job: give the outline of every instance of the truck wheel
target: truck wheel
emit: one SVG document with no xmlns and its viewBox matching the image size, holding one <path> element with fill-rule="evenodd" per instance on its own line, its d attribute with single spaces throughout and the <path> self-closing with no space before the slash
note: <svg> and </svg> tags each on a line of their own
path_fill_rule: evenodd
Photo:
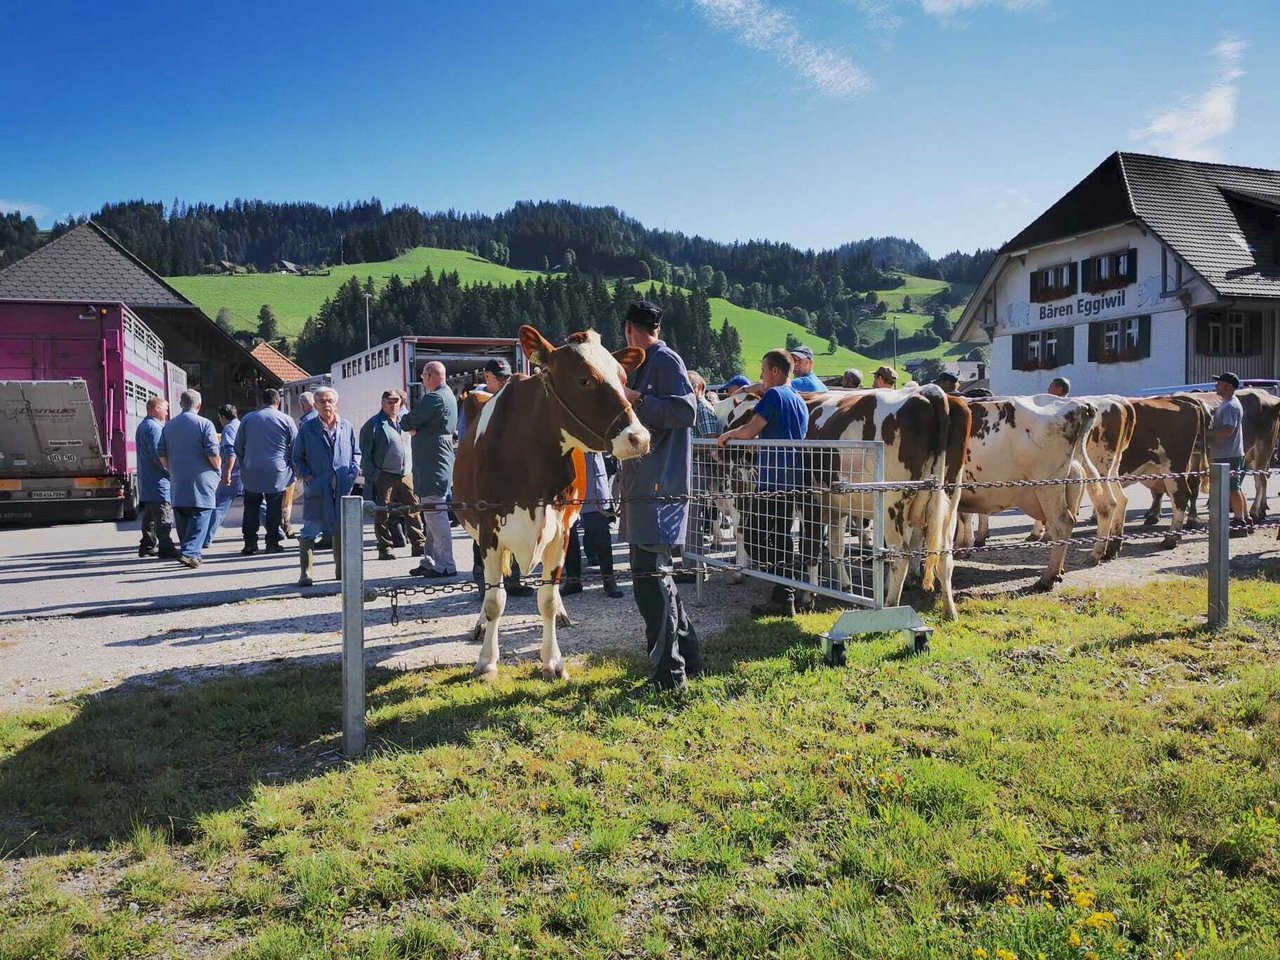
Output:
<svg viewBox="0 0 1280 960">
<path fill-rule="evenodd" d="M 122 519 L 128 521 L 136 520 L 139 512 L 139 492 L 136 480 L 127 478 L 124 485 L 124 501 Z"/>
</svg>

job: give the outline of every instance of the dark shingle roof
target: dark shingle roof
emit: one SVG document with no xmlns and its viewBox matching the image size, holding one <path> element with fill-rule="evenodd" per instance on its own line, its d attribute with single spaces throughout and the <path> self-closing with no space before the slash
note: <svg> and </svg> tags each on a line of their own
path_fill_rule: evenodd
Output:
<svg viewBox="0 0 1280 960">
<path fill-rule="evenodd" d="M 0 271 L 0 299 L 31 300 L 74 300 L 123 302 L 134 308 L 194 308 L 194 304 L 166 283 L 140 260 L 115 241 L 95 223 L 90 220 Z"/>
<path fill-rule="evenodd" d="M 1276 261 L 1275 211 L 1280 210 L 1280 171 L 1243 167 L 1121 152 L 1112 154 L 1036 220 L 1001 248 L 1003 255 L 1087 231 L 1139 219 L 1223 297 L 1280 297 L 1280 265 Z"/>
</svg>

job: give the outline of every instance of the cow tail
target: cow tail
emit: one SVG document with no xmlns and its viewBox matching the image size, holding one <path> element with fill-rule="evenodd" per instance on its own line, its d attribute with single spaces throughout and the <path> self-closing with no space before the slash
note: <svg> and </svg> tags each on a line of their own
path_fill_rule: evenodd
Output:
<svg viewBox="0 0 1280 960">
<path fill-rule="evenodd" d="M 1211 475 L 1208 455 L 1209 437 L 1212 422 L 1210 412 L 1204 404 L 1197 401 L 1196 406 L 1199 413 L 1200 425 L 1200 433 L 1196 447 L 1198 453 L 1193 459 L 1193 464 L 1187 469 L 1199 471 L 1201 475 L 1200 492 L 1208 495 L 1211 489 Z"/>
<path fill-rule="evenodd" d="M 923 478 L 933 482 L 926 505 L 924 548 L 926 552 L 922 568 L 922 585 L 925 590 L 932 590 L 938 581 L 938 568 L 943 551 L 951 548 L 951 541 L 947 529 L 949 522 L 954 522 L 950 497 L 946 489 L 947 457 L 951 426 L 950 413 L 946 397 L 940 388 L 930 385 L 921 390 L 921 395 L 930 401 L 939 428 L 934 437 L 938 444 L 933 469 Z"/>
</svg>

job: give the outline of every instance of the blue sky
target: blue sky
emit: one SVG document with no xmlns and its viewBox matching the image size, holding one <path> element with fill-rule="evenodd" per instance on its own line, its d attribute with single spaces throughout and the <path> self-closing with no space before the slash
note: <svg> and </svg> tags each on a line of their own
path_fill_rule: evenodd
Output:
<svg viewBox="0 0 1280 960">
<path fill-rule="evenodd" d="M 0 2 L 0 209 L 24 208 L 44 223 L 126 198 L 220 202 L 238 197 L 329 202 L 378 196 L 386 203 L 497 212 L 522 199 L 562 198 L 617 206 L 644 223 L 725 240 L 765 238 L 818 248 L 887 233 L 914 237 L 933 254 L 998 244 L 1015 233 L 1113 150 L 1128 149 L 1280 168 L 1280 5 L 1273 0 L 1166 0 L 1158 5 L 1095 0 L 580 0 L 395 4 L 225 4 Z"/>
</svg>

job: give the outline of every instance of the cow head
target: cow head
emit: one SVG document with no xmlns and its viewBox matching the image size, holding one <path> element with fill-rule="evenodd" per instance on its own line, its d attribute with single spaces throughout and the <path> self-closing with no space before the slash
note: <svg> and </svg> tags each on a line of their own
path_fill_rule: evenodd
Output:
<svg viewBox="0 0 1280 960">
<path fill-rule="evenodd" d="M 604 348 L 597 333 L 592 330 L 572 334 L 563 346 L 556 348 L 531 326 L 525 325 L 518 333 L 526 358 L 542 368 L 541 376 L 557 410 L 563 452 L 575 449 L 613 454 L 620 460 L 642 456 L 650 450 L 650 434 L 637 418 L 624 393 L 626 375 L 642 364 L 645 357 L 644 351 L 629 347 L 612 354 Z"/>
</svg>

